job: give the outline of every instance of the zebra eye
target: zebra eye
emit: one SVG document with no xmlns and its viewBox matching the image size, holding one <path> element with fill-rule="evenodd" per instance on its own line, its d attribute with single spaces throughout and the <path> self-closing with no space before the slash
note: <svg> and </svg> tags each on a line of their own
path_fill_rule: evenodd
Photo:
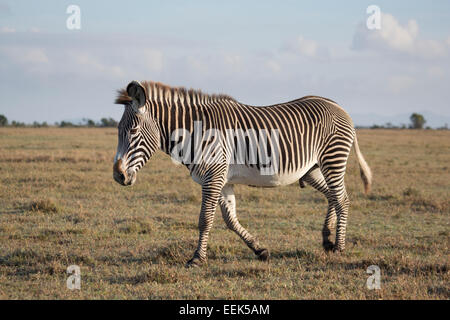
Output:
<svg viewBox="0 0 450 320">
<path fill-rule="evenodd" d="M 138 130 L 137 128 L 134 128 L 130 130 L 130 134 L 134 135 L 135 134 L 139 131 Z"/>
</svg>

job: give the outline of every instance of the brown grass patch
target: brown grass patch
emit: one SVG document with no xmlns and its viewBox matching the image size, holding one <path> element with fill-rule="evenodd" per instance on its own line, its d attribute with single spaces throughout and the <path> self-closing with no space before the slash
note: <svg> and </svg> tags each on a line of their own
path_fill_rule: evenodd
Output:
<svg viewBox="0 0 450 320">
<path fill-rule="evenodd" d="M 30 203 L 28 207 L 29 210 L 34 212 L 51 213 L 57 213 L 61 211 L 61 209 L 53 199 L 39 199 L 41 200 L 36 200 Z"/>
</svg>

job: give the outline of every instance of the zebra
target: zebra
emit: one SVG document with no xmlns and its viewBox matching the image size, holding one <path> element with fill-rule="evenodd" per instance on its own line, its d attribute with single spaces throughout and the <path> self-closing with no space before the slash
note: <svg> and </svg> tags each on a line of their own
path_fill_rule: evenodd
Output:
<svg viewBox="0 0 450 320">
<path fill-rule="evenodd" d="M 115 103 L 125 106 L 123 115 L 118 125 L 118 145 L 113 168 L 113 177 L 120 185 L 129 186 L 135 183 L 137 173 L 158 149 L 173 157 L 173 151 L 183 139 L 193 137 L 196 126 L 206 138 L 201 139 L 201 146 L 208 142 L 210 147 L 201 151 L 204 156 L 220 151 L 222 155 L 221 161 L 187 161 L 195 156 L 185 157 L 180 162 L 188 169 L 193 180 L 201 185 L 202 197 L 198 226 L 199 235 L 197 248 L 186 266 L 199 266 L 207 260 L 207 243 L 217 205 L 221 210 L 222 216 L 228 228 L 236 233 L 261 261 L 269 260 L 269 250 L 261 245 L 257 239 L 239 223 L 236 213 L 236 203 L 233 187 L 234 183 L 260 187 L 274 187 L 287 185 L 297 182 L 302 189 L 308 184 L 325 195 L 329 203 L 322 231 L 322 244 L 325 251 L 342 252 L 345 248 L 345 239 L 349 201 L 344 182 L 347 161 L 352 144 L 355 150 L 365 191 L 369 193 L 372 182 L 372 173 L 359 148 L 354 125 L 349 115 L 333 100 L 317 96 L 308 96 L 288 102 L 274 105 L 257 107 L 244 104 L 227 95 L 219 94 L 210 95 L 197 90 L 174 87 L 151 81 L 131 81 L 126 88 L 119 90 Z M 232 153 L 228 144 L 220 141 L 211 129 L 222 131 L 232 129 L 253 130 L 245 137 L 245 141 L 255 137 L 256 130 L 277 130 L 278 141 L 267 143 L 277 155 L 273 159 L 277 170 L 262 175 L 260 170 L 263 166 L 258 156 L 256 163 L 249 163 L 248 153 L 242 164 L 229 161 Z M 335 228 L 336 232 L 334 244 L 330 235 Z M 195 147 L 189 144 L 186 150 L 195 152 Z M 181 129 L 182 135 L 173 134 Z"/>
</svg>

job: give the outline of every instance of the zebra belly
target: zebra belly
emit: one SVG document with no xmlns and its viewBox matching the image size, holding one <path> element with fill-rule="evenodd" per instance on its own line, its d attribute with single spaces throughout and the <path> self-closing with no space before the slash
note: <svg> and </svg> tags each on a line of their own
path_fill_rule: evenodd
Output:
<svg viewBox="0 0 450 320">
<path fill-rule="evenodd" d="M 230 165 L 228 170 L 227 183 L 234 184 L 241 184 L 253 186 L 264 187 L 270 187 L 283 186 L 291 184 L 296 182 L 302 177 L 311 169 L 314 164 L 311 164 L 300 169 L 295 172 L 282 173 L 278 173 L 270 175 L 262 175 L 259 169 L 254 167 L 250 167 L 245 165 Z"/>
</svg>

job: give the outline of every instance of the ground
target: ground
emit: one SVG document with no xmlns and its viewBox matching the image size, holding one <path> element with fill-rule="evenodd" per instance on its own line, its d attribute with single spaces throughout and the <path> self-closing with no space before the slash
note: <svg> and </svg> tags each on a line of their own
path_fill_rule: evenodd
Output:
<svg viewBox="0 0 450 320">
<path fill-rule="evenodd" d="M 183 266 L 191 256 L 198 240 L 197 224 L 200 205 L 200 187 L 192 181 L 186 168 L 174 165 L 166 155 L 159 153 L 140 171 L 134 187 L 123 187 L 112 180 L 112 164 L 117 142 L 117 130 L 94 128 L 0 128 L 0 299 L 297 299 L 450 299 L 449 275 L 450 147 L 450 132 L 429 130 L 357 130 L 359 145 L 374 174 L 373 192 L 364 196 L 354 151 L 350 157 L 345 180 L 351 203 L 348 222 L 346 251 L 340 254 L 324 252 L 321 245 L 321 230 L 327 207 L 324 197 L 310 187 L 301 190 L 297 184 L 273 189 L 261 189 L 244 186 L 236 186 L 237 210 L 241 223 L 271 251 L 270 262 L 259 262 L 237 235 L 227 230 L 218 210 L 210 236 L 207 264 L 199 268 L 188 269 Z M 76 264 L 81 269 L 81 290 L 67 290 L 67 266 Z M 378 265 L 381 271 L 379 290 L 369 290 L 366 286 L 369 265 Z"/>
</svg>

